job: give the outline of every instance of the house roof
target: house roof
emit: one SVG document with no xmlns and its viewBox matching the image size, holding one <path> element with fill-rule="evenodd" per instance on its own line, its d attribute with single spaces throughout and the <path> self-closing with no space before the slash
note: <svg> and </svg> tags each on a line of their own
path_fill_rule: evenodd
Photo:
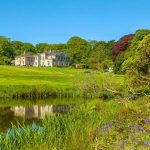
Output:
<svg viewBox="0 0 150 150">
<path fill-rule="evenodd" d="M 53 55 L 57 55 L 64 54 L 64 53 L 57 50 L 54 50 L 50 51 L 46 51 L 41 54 Z"/>
<path fill-rule="evenodd" d="M 34 54 L 32 55 L 33 57 L 41 55 L 38 53 L 38 54 Z"/>
<path fill-rule="evenodd" d="M 23 57 L 32 57 L 32 55 L 28 54 L 22 54 L 18 56 L 16 56 L 16 58 Z"/>
<path fill-rule="evenodd" d="M 42 53 L 35 54 L 31 55 L 26 53 L 27 54 L 22 54 L 18 56 L 16 56 L 16 58 L 23 57 L 33 57 L 43 54 L 45 54 L 49 56 L 54 56 L 62 54 L 66 54 L 57 50 L 53 50 L 51 51 L 46 51 Z"/>
</svg>

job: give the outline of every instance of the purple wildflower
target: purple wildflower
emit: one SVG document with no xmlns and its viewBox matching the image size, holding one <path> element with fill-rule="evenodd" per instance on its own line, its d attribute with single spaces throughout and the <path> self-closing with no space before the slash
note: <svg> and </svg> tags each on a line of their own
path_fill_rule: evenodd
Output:
<svg viewBox="0 0 150 150">
<path fill-rule="evenodd" d="M 136 145 L 138 145 L 139 141 L 136 137 L 135 141 Z"/>
<path fill-rule="evenodd" d="M 108 125 L 110 124 L 108 124 L 104 126 L 104 131 L 107 132 L 110 126 Z"/>
<path fill-rule="evenodd" d="M 122 120 L 118 120 L 118 123 L 121 124 L 122 124 Z"/>
<path fill-rule="evenodd" d="M 130 129 L 133 129 L 135 125 L 134 124 L 133 122 L 131 125 L 130 123 Z"/>
<path fill-rule="evenodd" d="M 137 133 L 138 132 L 142 132 L 143 130 L 143 128 L 142 127 L 138 125 L 136 128 Z"/>
<path fill-rule="evenodd" d="M 146 124 L 150 124 L 150 119 L 145 119 L 144 122 Z"/>
<path fill-rule="evenodd" d="M 147 147 L 149 147 L 150 145 L 150 141 L 144 141 L 144 145 Z"/>
</svg>

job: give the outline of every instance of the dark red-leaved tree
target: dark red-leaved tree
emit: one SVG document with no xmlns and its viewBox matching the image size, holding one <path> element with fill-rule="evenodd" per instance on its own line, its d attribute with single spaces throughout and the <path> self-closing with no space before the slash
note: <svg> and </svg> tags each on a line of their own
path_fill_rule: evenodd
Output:
<svg viewBox="0 0 150 150">
<path fill-rule="evenodd" d="M 118 55 L 119 53 L 120 55 L 120 52 L 127 50 L 127 49 L 130 44 L 131 39 L 134 37 L 134 34 L 129 34 L 124 36 L 117 42 L 116 43 L 113 47 L 112 50 L 112 57 L 114 61 L 115 59 Z"/>
</svg>

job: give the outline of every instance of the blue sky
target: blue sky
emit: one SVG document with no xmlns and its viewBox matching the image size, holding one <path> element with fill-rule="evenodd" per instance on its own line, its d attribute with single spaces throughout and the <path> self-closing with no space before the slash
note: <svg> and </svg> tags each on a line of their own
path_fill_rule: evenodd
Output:
<svg viewBox="0 0 150 150">
<path fill-rule="evenodd" d="M 0 35 L 4 36 L 9 37 L 13 40 L 19 40 L 25 42 L 29 42 L 34 44 L 42 42 L 55 43 L 65 43 L 70 37 L 75 36 L 79 36 L 88 40 L 104 40 L 106 41 L 114 39 L 117 40 L 123 35 L 130 33 L 134 33 L 136 29 L 143 28 L 150 29 L 150 0 L 0 0 Z"/>
</svg>

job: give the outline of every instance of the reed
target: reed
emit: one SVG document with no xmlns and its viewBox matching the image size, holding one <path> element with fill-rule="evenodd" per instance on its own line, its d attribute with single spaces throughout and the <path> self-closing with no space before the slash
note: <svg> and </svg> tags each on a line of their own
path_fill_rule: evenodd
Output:
<svg viewBox="0 0 150 150">
<path fill-rule="evenodd" d="M 58 114 L 50 117 L 46 117 L 42 122 L 42 127 L 34 124 L 30 126 L 20 125 L 16 126 L 12 126 L 12 129 L 9 129 L 5 134 L 1 134 L 0 139 L 0 148 L 5 150 L 18 149 L 24 150 L 29 149 L 39 149 L 43 150 L 47 149 L 54 150 L 75 150 L 79 149 L 82 150 L 89 149 L 87 150 L 100 149 L 140 149 L 147 150 L 150 146 L 150 139 L 149 132 L 150 122 L 149 118 L 150 118 L 149 108 L 150 106 L 149 97 L 144 97 L 135 101 L 113 101 L 115 100 L 108 101 L 94 100 L 77 106 L 69 113 L 65 115 L 60 115 Z"/>
</svg>

